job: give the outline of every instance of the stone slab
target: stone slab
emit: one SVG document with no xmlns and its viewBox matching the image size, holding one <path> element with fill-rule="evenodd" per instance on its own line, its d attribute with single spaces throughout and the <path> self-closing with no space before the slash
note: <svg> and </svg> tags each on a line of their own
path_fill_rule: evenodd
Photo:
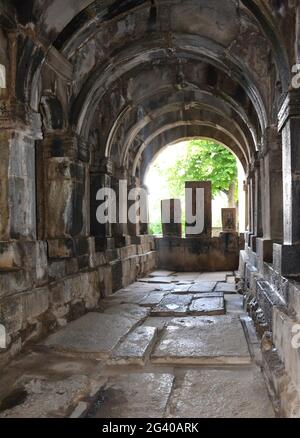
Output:
<svg viewBox="0 0 300 438">
<path fill-rule="evenodd" d="M 166 285 L 161 285 L 156 287 L 155 290 L 156 291 L 169 292 L 173 291 L 173 290 L 175 286 L 174 284 L 170 284 Z"/>
<path fill-rule="evenodd" d="M 189 289 L 191 293 L 206 293 L 213 292 L 217 284 L 216 282 L 208 282 L 202 281 L 204 282 L 198 282 L 190 287 L 190 289 Z"/>
<path fill-rule="evenodd" d="M 162 316 L 160 317 L 174 316 L 187 315 L 188 308 L 193 298 L 193 295 L 173 295 L 173 294 L 165 297 L 151 312 L 151 316 Z"/>
<path fill-rule="evenodd" d="M 139 282 L 143 283 L 158 284 L 170 284 L 175 281 L 175 282 L 177 281 L 173 279 L 168 277 L 150 277 L 148 278 L 144 278 L 139 280 Z"/>
<path fill-rule="evenodd" d="M 112 319 L 112 314 L 90 313 L 75 321 L 70 323 L 64 328 L 49 337 L 45 342 L 45 346 L 59 350 L 74 353 L 89 354 L 104 357 L 108 356 L 124 336 L 138 324 L 138 318 L 118 314 Z"/>
<path fill-rule="evenodd" d="M 164 417 L 168 402 L 172 389 L 174 380 L 174 376 L 171 374 L 136 373 L 134 374 L 121 375 L 112 377 L 103 388 L 98 395 L 98 399 L 86 416 L 90 418 L 99 418 L 103 419 L 108 418 L 160 418 Z"/>
<path fill-rule="evenodd" d="M 222 283 L 218 283 L 216 287 L 216 291 L 220 292 L 236 294 L 236 288 L 235 284 L 226 283 L 224 282 L 220 282 Z"/>
<path fill-rule="evenodd" d="M 144 365 L 156 341 L 157 335 L 157 329 L 153 327 L 142 326 L 137 328 L 133 332 L 129 333 L 125 340 L 114 350 L 107 364 L 116 365 Z"/>
<path fill-rule="evenodd" d="M 150 274 L 149 277 L 168 277 L 173 275 L 176 273 L 173 271 L 166 271 L 162 270 L 160 271 L 156 271 Z"/>
<path fill-rule="evenodd" d="M 157 346 L 152 356 L 153 363 L 166 364 L 207 365 L 226 365 L 247 364 L 251 363 L 251 358 L 241 322 L 237 316 L 198 317 L 176 318 L 169 324 L 161 340 Z"/>
<path fill-rule="evenodd" d="M 140 306 L 150 307 L 157 306 L 162 300 L 165 296 L 166 293 L 164 292 L 152 292 L 139 303 Z"/>
<path fill-rule="evenodd" d="M 173 294 L 188 294 L 191 287 L 191 284 L 186 284 L 184 285 L 176 285 L 172 291 Z"/>
<path fill-rule="evenodd" d="M 243 369 L 225 370 L 220 369 L 216 370 L 210 370 L 188 371 L 182 385 L 174 391 L 170 405 L 168 418 L 275 418 L 274 412 L 262 374 L 257 367 Z"/>
<path fill-rule="evenodd" d="M 189 314 L 193 316 L 202 316 L 206 315 L 210 316 L 219 315 L 225 315 L 225 306 L 224 297 L 213 297 L 211 298 L 198 298 L 194 300 L 190 306 L 189 310 Z"/>
<path fill-rule="evenodd" d="M 126 317 L 133 320 L 136 320 L 137 323 L 142 321 L 148 316 L 150 312 L 150 308 L 145 308 L 138 305 L 127 303 L 128 304 L 115 305 L 110 307 L 105 310 L 105 314 L 121 316 Z"/>
<path fill-rule="evenodd" d="M 229 271 L 230 272 L 225 271 L 227 272 L 212 272 L 202 273 L 198 276 L 197 281 L 209 281 L 222 282 L 226 282 L 227 276 L 232 276 L 233 274 L 233 272 Z"/>
<path fill-rule="evenodd" d="M 234 314 L 243 315 L 245 312 L 243 307 L 244 303 L 244 299 L 243 296 L 235 295 L 228 295 L 228 293 L 225 297 L 226 308 L 226 312 L 230 314 Z"/>
</svg>

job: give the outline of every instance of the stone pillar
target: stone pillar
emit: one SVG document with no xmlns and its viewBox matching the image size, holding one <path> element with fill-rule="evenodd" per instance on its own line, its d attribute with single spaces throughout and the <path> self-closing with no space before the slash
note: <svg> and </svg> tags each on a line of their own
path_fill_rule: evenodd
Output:
<svg viewBox="0 0 300 438">
<path fill-rule="evenodd" d="M 172 199 L 170 200 L 164 200 L 161 202 L 162 220 L 163 237 L 167 238 L 168 237 L 173 237 L 182 238 L 182 221 L 181 223 L 182 214 L 181 201 L 178 199 Z"/>
<path fill-rule="evenodd" d="M 146 206 L 147 210 L 147 214 L 148 218 L 147 219 L 147 223 L 141 222 L 140 227 L 140 234 L 143 235 L 148 235 L 149 233 L 149 196 L 149 190 L 147 186 L 145 185 L 141 185 L 141 187 L 147 195 L 146 200 L 147 204 Z"/>
<path fill-rule="evenodd" d="M 44 237 L 48 242 L 49 254 L 50 258 L 67 258 L 77 255 L 75 238 L 81 241 L 86 240 L 90 232 L 89 227 L 88 188 L 87 182 L 88 178 L 88 156 L 85 163 L 81 158 L 83 154 L 80 151 L 81 145 L 72 135 L 65 132 L 55 132 L 47 135 L 41 147 L 43 148 L 43 162 L 45 167 L 44 202 L 45 211 L 44 224 Z"/>
<path fill-rule="evenodd" d="M 192 213 L 194 217 L 196 213 L 196 189 L 204 189 L 204 230 L 202 234 L 196 235 L 187 235 L 186 237 L 196 238 L 199 237 L 212 238 L 212 184 L 210 181 L 206 182 L 186 182 L 185 187 L 187 189 L 192 189 L 193 193 L 192 202 Z M 190 223 L 188 226 L 192 226 Z"/>
<path fill-rule="evenodd" d="M 6 64 L 2 70 L 0 94 L 0 241 L 8 241 L 17 239 L 36 240 L 36 201 L 35 168 L 35 141 L 42 138 L 40 115 L 28 108 L 26 112 L 23 104 L 16 99 L 17 40 L 17 33 L 8 33 L 7 43 Z"/>
<path fill-rule="evenodd" d="M 101 205 L 101 201 L 97 201 L 97 194 L 99 190 L 105 188 L 110 189 L 112 184 L 112 179 L 113 167 L 112 163 L 110 159 L 104 159 L 101 163 L 99 171 L 93 171 L 90 175 L 90 210 L 91 232 L 91 236 L 95 237 L 96 247 L 97 252 L 107 248 L 112 249 L 113 247 L 112 229 L 112 225 L 109 221 L 105 224 L 99 223 L 96 216 L 98 207 Z"/>
<path fill-rule="evenodd" d="M 131 221 L 129 214 L 131 208 L 134 208 L 136 202 L 139 200 L 139 196 L 137 192 L 135 192 L 136 195 L 135 199 L 128 199 L 128 223 L 127 227 L 128 233 L 131 237 L 136 237 L 140 235 L 141 234 L 140 229 L 140 213 L 138 210 L 136 218 L 137 222 L 135 223 Z M 139 189 L 139 182 L 137 178 L 132 178 L 132 181 L 130 181 L 130 185 L 128 187 L 128 196 L 130 193 L 134 193 L 134 191 Z"/>
<path fill-rule="evenodd" d="M 129 235 L 128 226 L 128 186 L 131 186 L 128 183 L 127 169 L 123 168 L 118 168 L 114 173 L 112 180 L 112 187 L 115 192 L 117 201 L 117 223 L 112 224 L 112 233 L 117 247 L 124 247 L 131 242 Z M 121 202 L 123 206 L 123 212 L 122 214 L 121 207 Z"/>
<path fill-rule="evenodd" d="M 282 134 L 283 174 L 283 222 L 284 238 L 283 245 L 278 244 L 274 244 L 274 265 L 276 270 L 284 276 L 300 276 L 300 151 L 299 147 L 300 141 L 300 92 L 296 90 L 290 92 L 286 98 L 279 113 L 279 130 Z"/>
<path fill-rule="evenodd" d="M 283 190 L 281 137 L 278 133 L 278 127 L 272 126 L 266 129 L 265 140 L 261 160 L 262 199 L 263 238 L 257 239 L 257 252 L 260 263 L 260 270 L 262 271 L 264 262 L 272 263 L 273 259 L 273 244 L 282 242 L 283 236 Z"/>
</svg>

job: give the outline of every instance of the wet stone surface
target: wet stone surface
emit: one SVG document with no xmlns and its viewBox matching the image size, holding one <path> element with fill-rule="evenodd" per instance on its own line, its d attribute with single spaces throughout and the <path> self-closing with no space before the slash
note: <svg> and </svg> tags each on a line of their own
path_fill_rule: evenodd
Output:
<svg viewBox="0 0 300 438">
<path fill-rule="evenodd" d="M 225 313 L 225 305 L 224 298 L 222 297 L 214 297 L 210 298 L 200 298 L 194 299 L 189 309 L 189 313 L 193 316 L 212 315 L 210 316 L 217 315 L 224 315 Z"/>
<path fill-rule="evenodd" d="M 254 362 L 253 348 L 259 349 L 253 323 L 243 310 L 243 298 L 231 291 L 234 283 L 226 283 L 227 273 L 183 273 L 167 276 L 168 272 L 155 272 L 154 283 L 137 282 L 102 300 L 98 312 L 92 312 L 60 329 L 42 343 L 32 346 L 32 350 L 21 357 L 14 360 L 0 377 L 0 417 L 15 418 L 89 417 L 96 418 L 161 418 L 268 417 L 272 418 L 274 413 L 262 375 Z"/>
<path fill-rule="evenodd" d="M 217 282 L 197 282 L 197 283 L 191 286 L 190 291 L 192 293 L 204 293 L 213 292 L 215 289 L 217 285 Z"/>
<path fill-rule="evenodd" d="M 165 297 L 151 312 L 151 316 L 170 316 L 187 315 L 189 306 L 193 298 L 193 295 L 173 295 L 173 294 Z"/>
<path fill-rule="evenodd" d="M 97 401 L 87 415 L 87 417 L 94 418 L 159 418 L 164 416 L 173 385 L 174 380 L 174 376 L 170 374 L 141 373 L 137 374 L 121 375 L 111 378 L 104 388 L 99 392 Z"/>
<path fill-rule="evenodd" d="M 274 411 L 270 400 L 267 394 L 267 390 L 261 373 L 258 368 L 254 367 L 249 369 L 227 370 L 210 370 L 188 371 L 182 384 L 179 388 L 175 390 L 169 409 L 169 417 L 182 418 L 274 418 Z"/>
<path fill-rule="evenodd" d="M 238 317 L 226 316 L 218 316 L 214 317 L 199 317 L 179 318 L 175 319 L 169 323 L 164 335 L 155 350 L 152 356 L 153 363 L 171 363 L 204 365 L 209 364 L 213 365 L 224 364 L 249 364 L 251 360 L 247 343 L 241 323 Z"/>
<path fill-rule="evenodd" d="M 49 337 L 45 342 L 45 346 L 59 350 L 74 353 L 93 354 L 101 356 L 110 354 L 123 337 L 127 333 L 136 325 L 138 321 L 135 317 L 123 316 L 119 315 L 115 318 L 112 318 L 112 314 L 90 313 L 85 316 L 69 324 L 64 328 Z"/>
<path fill-rule="evenodd" d="M 151 351 L 155 343 L 157 335 L 157 328 L 142 326 L 144 327 L 139 327 L 129 334 L 125 339 L 114 351 L 110 358 L 108 363 L 114 365 L 120 365 L 124 364 L 133 365 L 142 365 L 145 363 L 147 356 Z"/>
</svg>

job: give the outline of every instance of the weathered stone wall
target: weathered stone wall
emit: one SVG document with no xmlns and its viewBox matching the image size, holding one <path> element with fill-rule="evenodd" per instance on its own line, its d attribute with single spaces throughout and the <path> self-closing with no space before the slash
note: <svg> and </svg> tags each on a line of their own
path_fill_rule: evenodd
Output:
<svg viewBox="0 0 300 438">
<path fill-rule="evenodd" d="M 239 256 L 240 249 L 244 246 L 244 239 L 236 233 L 226 233 L 217 238 L 189 238 L 183 239 L 174 237 L 156 238 L 156 246 L 158 254 L 158 264 L 160 268 L 170 270 L 182 272 L 196 272 L 233 271 L 238 270 Z"/>
<path fill-rule="evenodd" d="M 57 259 L 47 258 L 47 244 L 43 242 L 0 244 L 0 323 L 5 326 L 7 337 L 7 350 L 0 353 L 0 364 L 4 363 L 21 350 L 28 341 L 38 339 L 42 336 L 91 310 L 95 309 L 101 304 L 101 299 L 132 283 L 140 276 L 145 276 L 157 267 L 157 255 L 154 249 L 154 238 L 142 236 L 134 239 L 132 245 L 117 249 L 100 252 L 95 252 L 95 243 L 93 239 L 89 239 L 89 248 L 83 259 L 81 255 L 65 258 Z"/>
<path fill-rule="evenodd" d="M 300 325 L 300 286 L 298 282 L 284 277 L 275 266 L 281 266 L 276 259 L 273 264 L 262 261 L 249 245 L 249 234 L 246 238 L 245 250 L 241 252 L 239 272 L 241 277 L 240 286 L 245 295 L 245 305 L 255 322 L 256 328 L 262 340 L 262 366 L 271 391 L 278 400 L 278 414 L 282 416 L 298 418 L 300 414 L 300 394 L 299 375 L 300 349 L 295 346 L 293 339 L 300 330 L 295 330 Z"/>
</svg>

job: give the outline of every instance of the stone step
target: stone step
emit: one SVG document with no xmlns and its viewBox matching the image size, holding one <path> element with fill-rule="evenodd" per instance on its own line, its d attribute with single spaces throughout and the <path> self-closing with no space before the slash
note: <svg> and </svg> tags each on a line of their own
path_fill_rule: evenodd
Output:
<svg viewBox="0 0 300 438">
<path fill-rule="evenodd" d="M 215 290 L 218 292 L 222 292 L 230 294 L 235 294 L 236 292 L 236 287 L 235 283 L 233 284 L 221 282 L 222 283 L 218 283 Z"/>
<path fill-rule="evenodd" d="M 65 327 L 52 335 L 45 341 L 44 345 L 52 349 L 65 352 L 87 356 L 103 358 L 108 357 L 124 336 L 137 326 L 141 322 L 142 322 L 148 314 L 140 312 L 145 309 L 139 307 L 140 311 L 135 311 L 136 306 L 132 306 L 133 310 L 131 314 L 125 312 L 126 306 L 117 306 L 117 308 L 107 310 L 110 313 L 90 313 L 79 319 L 70 323 Z M 123 309 L 125 313 L 120 313 Z"/>
<path fill-rule="evenodd" d="M 151 316 L 158 316 L 162 317 L 175 316 L 182 316 L 187 315 L 188 310 L 193 298 L 193 295 L 175 295 L 171 294 L 166 296 L 151 312 Z"/>
<path fill-rule="evenodd" d="M 157 337 L 158 330 L 153 327 L 142 326 L 137 328 L 128 335 L 113 352 L 110 358 L 107 363 L 111 365 L 145 365 L 146 362 L 155 344 Z"/>
<path fill-rule="evenodd" d="M 195 317 L 177 318 L 169 323 L 162 338 L 156 347 L 151 357 L 152 363 L 165 364 L 206 365 L 243 365 L 251 363 L 251 358 L 248 346 L 240 319 L 236 316 L 226 315 L 227 316 L 205 317 Z"/>
<path fill-rule="evenodd" d="M 194 316 L 202 316 L 207 315 L 205 316 L 225 315 L 225 305 L 224 296 L 222 297 L 211 297 L 207 298 L 198 297 L 192 301 L 192 303 L 189 308 L 189 315 Z"/>
</svg>

